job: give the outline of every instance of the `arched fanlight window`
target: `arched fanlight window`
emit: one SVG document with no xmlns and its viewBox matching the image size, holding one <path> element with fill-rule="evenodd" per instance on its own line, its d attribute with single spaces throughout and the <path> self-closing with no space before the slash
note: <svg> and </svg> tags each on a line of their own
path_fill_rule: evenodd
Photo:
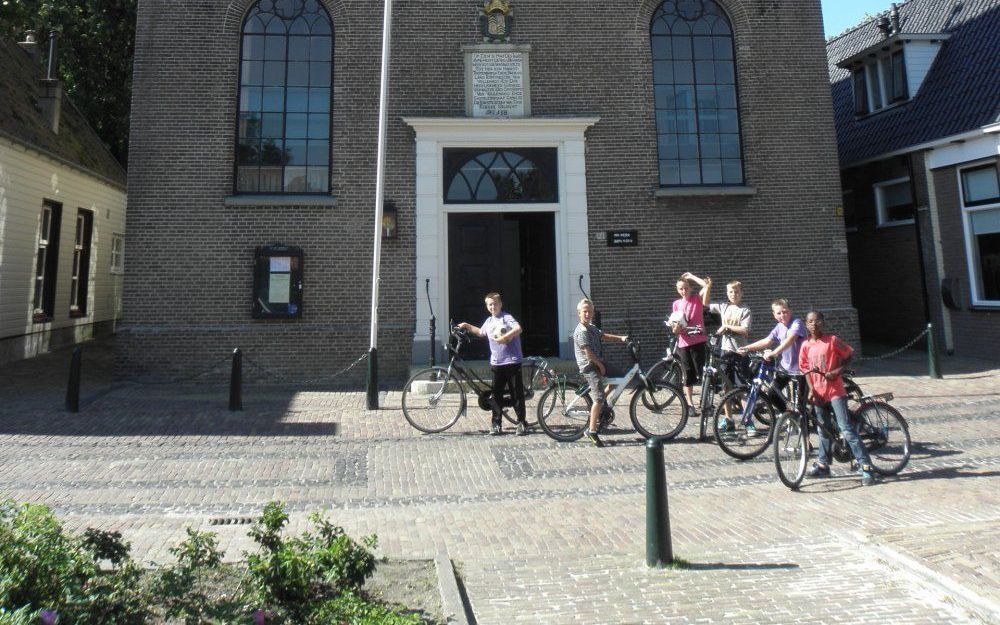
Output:
<svg viewBox="0 0 1000 625">
<path fill-rule="evenodd" d="M 665 0 L 655 12 L 650 27 L 659 163 L 660 186 L 691 185 L 740 185 L 744 182 L 732 28 L 723 10 L 714 0 Z"/>
<path fill-rule="evenodd" d="M 482 149 L 446 148 L 444 152 L 445 203 L 553 203 L 558 201 L 558 188 L 556 176 L 556 160 L 557 152 L 555 148 L 502 148 Z"/>
<path fill-rule="evenodd" d="M 236 155 L 236 192 L 241 193 L 327 193 L 330 188 L 330 125 L 333 41 L 331 19 L 318 0 L 260 0 L 248 13 L 243 24 L 240 69 L 239 113 Z"/>
</svg>

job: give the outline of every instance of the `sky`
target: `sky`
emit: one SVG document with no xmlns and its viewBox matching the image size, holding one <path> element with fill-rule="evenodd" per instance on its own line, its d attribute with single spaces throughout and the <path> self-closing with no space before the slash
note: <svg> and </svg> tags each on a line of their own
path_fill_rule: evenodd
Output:
<svg viewBox="0 0 1000 625">
<path fill-rule="evenodd" d="M 879 13 L 890 8 L 892 0 L 822 0 L 822 4 L 825 32 L 826 38 L 837 35 L 847 29 L 856 25 L 866 13 Z M 895 0 L 900 4 L 903 0 Z"/>
</svg>

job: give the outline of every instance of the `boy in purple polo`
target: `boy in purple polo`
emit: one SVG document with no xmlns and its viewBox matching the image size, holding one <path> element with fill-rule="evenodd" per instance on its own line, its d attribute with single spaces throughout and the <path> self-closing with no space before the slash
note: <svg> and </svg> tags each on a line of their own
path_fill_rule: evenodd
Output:
<svg viewBox="0 0 1000 625">
<path fill-rule="evenodd" d="M 517 416 L 516 434 L 521 437 L 527 433 L 525 399 L 521 368 L 523 357 L 519 335 L 523 332 L 520 325 L 510 314 L 502 312 L 502 301 L 499 293 L 493 292 L 485 295 L 485 303 L 490 315 L 479 328 L 465 322 L 458 324 L 459 327 L 481 337 L 488 338 L 491 353 L 490 362 L 493 375 L 493 411 L 490 435 L 498 435 L 502 433 L 502 407 L 500 403 L 502 394 L 509 386 L 514 402 L 514 409 Z"/>
<path fill-rule="evenodd" d="M 800 318 L 794 318 L 788 300 L 780 297 L 772 302 L 772 312 L 777 324 L 767 337 L 740 349 L 740 353 L 764 350 L 762 356 L 766 359 L 780 357 L 780 368 L 790 374 L 800 374 L 798 359 L 801 346 L 808 333 L 805 325 Z M 779 392 L 774 392 L 769 396 L 783 413 L 788 406 Z M 788 384 L 789 378 L 779 376 L 775 381 L 775 390 L 780 391 Z M 748 434 L 755 434 L 747 427 Z M 800 397 L 804 389 L 800 388 Z"/>
</svg>

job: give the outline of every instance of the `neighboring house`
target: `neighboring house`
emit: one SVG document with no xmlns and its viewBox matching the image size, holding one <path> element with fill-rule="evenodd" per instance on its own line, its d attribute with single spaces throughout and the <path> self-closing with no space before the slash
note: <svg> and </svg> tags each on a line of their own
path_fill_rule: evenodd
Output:
<svg viewBox="0 0 1000 625">
<path fill-rule="evenodd" d="M 997 358 L 1000 353 L 1000 193 L 998 189 L 998 157 L 1000 153 L 1000 0 L 911 0 L 876 20 L 864 24 L 828 42 L 827 49 L 839 145 L 844 217 L 849 248 L 852 293 L 863 339 L 901 345 L 934 321 L 940 343 L 957 355 Z"/>
<path fill-rule="evenodd" d="M 393 204 L 382 248 L 379 361 L 382 378 L 404 378 L 411 363 L 429 358 L 427 285 L 441 341 L 449 320 L 483 321 L 483 295 L 496 289 L 525 329 L 521 341 L 529 354 L 573 356 L 569 341 L 582 288 L 593 296 L 609 331 L 631 331 L 643 340 L 645 358 L 656 358 L 668 339 L 662 321 L 676 296 L 674 282 L 684 270 L 714 277 L 720 299 L 729 280 L 740 279 L 758 320 L 754 335 L 763 337 L 773 324 L 768 305 L 773 297 L 789 297 L 798 311 L 821 308 L 845 339 L 857 338 L 856 315 L 850 301 L 846 241 L 839 219 L 840 187 L 819 0 L 623 0 L 576 3 L 553 0 L 394 2 L 385 197 Z M 368 350 L 383 3 L 369 0 L 143 0 L 138 9 L 129 172 L 129 262 L 118 363 L 133 373 L 172 376 L 204 369 L 240 346 L 252 362 L 286 379 L 315 379 L 337 371 Z M 625 351 L 611 346 L 610 358 L 625 359 Z"/>
<path fill-rule="evenodd" d="M 125 173 L 63 92 L 59 81 L 46 78 L 33 39 L 20 44 L 0 40 L 0 362 L 18 360 L 111 331 L 120 312 L 125 237 Z"/>
</svg>

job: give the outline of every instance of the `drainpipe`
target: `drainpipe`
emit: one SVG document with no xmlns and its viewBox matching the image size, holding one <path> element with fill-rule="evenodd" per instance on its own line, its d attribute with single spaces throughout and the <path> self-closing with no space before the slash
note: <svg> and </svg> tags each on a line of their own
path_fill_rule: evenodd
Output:
<svg viewBox="0 0 1000 625">
<path fill-rule="evenodd" d="M 41 92 L 38 102 L 43 117 L 54 134 L 59 132 L 62 97 L 62 87 L 61 82 L 55 75 L 58 69 L 57 56 L 57 32 L 51 31 L 49 39 L 49 51 L 46 77 L 40 80 Z"/>
</svg>

